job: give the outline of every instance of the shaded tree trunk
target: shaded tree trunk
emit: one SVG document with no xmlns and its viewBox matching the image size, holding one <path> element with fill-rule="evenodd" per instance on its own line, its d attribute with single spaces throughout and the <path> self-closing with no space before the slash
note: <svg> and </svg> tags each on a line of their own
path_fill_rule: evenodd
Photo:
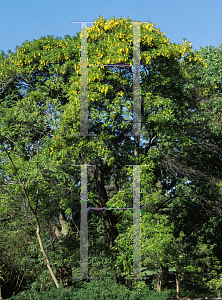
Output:
<svg viewBox="0 0 222 300">
<path fill-rule="evenodd" d="M 163 267 L 161 263 L 159 265 L 159 269 L 157 275 L 157 291 L 160 292 L 162 288 L 163 271 Z"/>
<path fill-rule="evenodd" d="M 0 300 L 3 300 L 1 293 L 1 289 L 2 285 L 0 283 Z"/>
<path fill-rule="evenodd" d="M 116 256 L 113 250 L 114 242 L 114 241 L 118 234 L 118 232 L 116 228 L 117 218 L 113 213 L 112 211 L 103 209 L 102 212 L 105 226 L 107 231 L 109 242 L 109 247 L 111 254 L 115 260 Z M 102 174 L 98 175 L 95 174 L 96 173 L 95 171 L 94 175 L 94 176 L 96 183 L 96 188 L 98 199 L 99 204 L 101 207 L 105 207 L 108 200 L 108 196 L 105 187 L 103 176 Z M 106 168 L 106 166 L 103 167 Z"/>
<path fill-rule="evenodd" d="M 183 275 L 180 273 L 178 267 L 175 274 L 176 279 L 175 277 L 176 281 L 176 296 L 178 300 L 180 296 L 180 286 L 183 279 Z"/>
<path fill-rule="evenodd" d="M 164 267 L 163 268 L 163 284 L 162 285 L 163 289 L 166 288 L 168 288 L 169 276 L 169 271 L 168 266 Z"/>
<path fill-rule="evenodd" d="M 120 272 L 116 274 L 116 278 L 117 282 L 121 282 L 123 284 L 128 288 L 131 289 L 132 287 L 132 279 L 129 278 L 129 279 L 124 276 L 121 275 L 121 272 Z"/>
</svg>

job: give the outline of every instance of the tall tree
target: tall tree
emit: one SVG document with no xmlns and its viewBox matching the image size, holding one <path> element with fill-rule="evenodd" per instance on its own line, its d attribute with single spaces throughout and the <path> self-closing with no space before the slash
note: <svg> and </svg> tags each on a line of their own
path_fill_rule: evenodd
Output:
<svg viewBox="0 0 222 300">
<path fill-rule="evenodd" d="M 1 214 L 7 217 L 10 209 L 15 212 L 20 206 L 25 214 L 28 205 L 32 217 L 29 221 L 34 225 L 33 218 L 36 219 L 36 226 L 44 226 L 55 235 L 62 246 L 63 237 L 71 240 L 69 226 L 76 235 L 75 244 L 75 252 L 79 246 L 80 204 L 80 164 L 95 165 L 88 167 L 88 206 L 103 208 L 97 218 L 105 223 L 100 232 L 104 237 L 107 233 L 102 250 L 110 255 L 117 271 L 119 269 L 123 276 L 132 275 L 131 260 L 131 229 L 133 214 L 131 210 L 117 211 L 121 207 L 132 207 L 132 185 L 133 175 L 132 168 L 126 165 L 141 165 L 141 173 L 142 211 L 141 222 L 144 232 L 142 241 L 143 257 L 149 256 L 153 265 L 161 271 L 165 264 L 174 264 L 178 269 L 178 279 L 183 266 L 181 262 L 166 256 L 171 239 L 178 239 L 183 230 L 191 245 L 196 246 L 188 226 L 179 221 L 182 214 L 184 221 L 194 208 L 197 215 L 196 220 L 188 219 L 200 230 L 198 223 L 206 210 L 212 214 L 220 212 L 219 171 L 220 138 L 219 125 L 214 128 L 206 103 L 208 92 L 212 85 L 200 85 L 196 79 L 199 71 L 204 66 L 198 54 L 193 52 L 191 45 L 185 40 L 182 45 L 170 43 L 163 32 L 155 28 L 155 24 L 140 23 L 141 75 L 141 106 L 142 132 L 148 136 L 132 136 L 133 84 L 133 25 L 130 19 L 117 19 L 105 20 L 102 16 L 87 30 L 88 46 L 88 86 L 89 132 L 94 135 L 80 136 L 80 118 L 81 66 L 80 61 L 81 33 L 72 38 L 67 35 L 63 40 L 49 36 L 30 42 L 26 42 L 14 53 L 2 54 L 0 62 L 0 72 L 1 92 L 0 99 L 1 133 Z M 91 211 L 88 216 L 90 233 L 95 235 L 95 212 Z M 184 247 L 176 246 L 171 249 L 172 253 L 180 253 Z M 156 250 L 150 243 L 155 240 L 161 241 Z M 90 241 L 94 255 L 98 255 L 98 249 Z M 159 276 L 157 289 L 161 290 L 161 276 Z M 207 216 L 201 224 L 207 224 Z M 199 206 L 205 203 L 204 207 L 201 211 Z M 63 253 L 70 259 L 64 248 Z M 160 239 L 162 235 L 166 236 L 165 240 Z M 204 194 L 207 187 L 207 196 Z M 106 207 L 117 208 L 112 210 Z M 193 252 L 189 250 L 187 255 Z"/>
</svg>

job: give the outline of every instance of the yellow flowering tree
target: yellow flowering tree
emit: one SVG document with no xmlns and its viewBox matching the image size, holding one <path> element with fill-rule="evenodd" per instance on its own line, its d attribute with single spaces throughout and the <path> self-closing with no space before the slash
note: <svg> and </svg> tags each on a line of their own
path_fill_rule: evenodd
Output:
<svg viewBox="0 0 222 300">
<path fill-rule="evenodd" d="M 194 79 L 194 74 L 190 70 L 205 66 L 198 55 L 193 52 L 191 44 L 185 40 L 182 44 L 172 44 L 164 33 L 152 23 L 140 23 L 140 88 L 142 132 L 147 135 L 138 141 L 132 135 L 134 50 L 133 20 L 113 17 L 109 21 L 100 16 L 87 31 L 87 74 L 88 128 L 89 136 L 80 136 L 81 78 L 82 73 L 80 52 L 83 39 L 82 32 L 73 37 L 65 36 L 64 39 L 51 36 L 43 37 L 38 40 L 26 41 L 14 53 L 2 54 L 0 61 L 0 77 L 1 149 L 6 148 L 14 158 L 19 157 L 16 166 L 22 170 L 23 181 L 27 173 L 26 171 L 31 165 L 34 171 L 29 176 L 37 176 L 41 168 L 45 171 L 41 178 L 42 199 L 38 204 L 41 209 L 41 217 L 52 221 L 56 214 L 61 226 L 64 219 L 77 222 L 72 229 L 78 237 L 78 227 L 80 223 L 80 204 L 79 199 L 80 165 L 85 164 L 91 165 L 88 169 L 88 206 L 107 208 L 115 208 L 132 207 L 132 169 L 126 165 L 146 165 L 141 168 L 141 190 L 143 190 L 143 204 L 149 206 L 149 214 L 162 214 L 160 228 L 161 234 L 166 234 L 168 246 L 174 228 L 167 225 L 169 216 L 161 210 L 165 203 L 169 205 L 187 192 L 181 189 L 181 195 L 165 194 L 179 183 L 183 185 L 185 169 L 174 161 L 175 156 L 183 157 L 185 163 L 189 163 L 188 150 L 194 149 L 189 133 L 183 135 L 183 128 L 191 127 L 192 111 L 201 109 L 201 96 L 208 87 L 200 87 Z M 101 248 L 113 258 L 115 268 L 120 270 L 123 276 L 132 275 L 130 234 L 133 217 L 132 210 L 121 211 L 102 209 L 98 218 L 104 220 L 101 231 L 105 239 L 93 241 L 97 234 L 92 228 L 95 223 L 93 212 L 89 214 L 89 224 L 91 236 L 89 243 L 91 256 L 96 255 Z M 143 239 L 142 251 L 145 257 L 149 251 L 158 262 L 169 262 L 163 256 L 164 251 L 152 247 L 148 239 Z M 36 183 L 32 183 L 29 191 L 33 206 L 36 202 Z M 142 228 L 153 220 L 144 208 L 144 218 L 142 214 Z M 12 179 L 16 175 L 12 166 L 7 165 L 4 171 L 5 179 L 9 173 Z M 159 233 L 154 228 L 149 233 L 151 242 L 154 238 L 161 240 Z M 156 197 L 153 187 L 160 181 Z M 1 198 L 9 202 L 9 195 L 5 193 Z M 16 192 L 16 182 L 13 190 L 8 182 L 7 189 Z M 28 164 L 31 151 L 33 156 L 33 163 Z M 6 161 L 6 154 L 1 152 L 1 159 Z M 174 171 L 180 168 L 181 173 L 176 176 Z M 79 245 L 79 239 L 76 240 L 75 251 Z M 58 218 L 60 211 L 65 218 Z M 33 150 L 38 145 L 39 152 Z"/>
</svg>

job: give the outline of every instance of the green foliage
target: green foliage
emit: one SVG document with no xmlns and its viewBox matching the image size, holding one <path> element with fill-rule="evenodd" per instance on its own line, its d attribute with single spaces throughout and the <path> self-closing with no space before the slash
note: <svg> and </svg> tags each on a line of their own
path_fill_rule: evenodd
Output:
<svg viewBox="0 0 222 300">
<path fill-rule="evenodd" d="M 202 85 L 211 85 L 211 90 L 216 91 L 220 96 L 222 91 L 221 74 L 222 70 L 221 68 L 222 44 L 218 47 L 209 46 L 205 47 L 201 47 L 199 51 L 194 51 L 200 56 L 206 67 L 202 69 L 200 68 L 198 71 L 198 75 Z"/>
<path fill-rule="evenodd" d="M 5 265 L 1 263 L 2 266 L 0 266 L 0 282 L 1 280 L 4 281 L 4 277 L 2 275 L 3 272 L 2 269 L 4 266 Z"/>
<path fill-rule="evenodd" d="M 64 289 L 52 289 L 48 292 L 41 292 L 39 293 L 27 291 L 21 293 L 16 296 L 9 298 L 13 300 L 28 299 L 38 300 L 36 299 L 64 299 L 69 300 L 74 299 L 78 300 L 85 299 L 102 299 L 100 300 L 106 299 L 129 300 L 137 300 L 141 299 L 148 300 L 154 300 L 156 299 L 161 300 L 168 299 L 169 296 L 172 295 L 172 291 L 166 291 L 159 293 L 148 290 L 150 289 L 145 288 L 138 291 L 133 291 L 131 292 L 126 288 L 116 283 L 112 280 L 107 278 L 103 280 L 93 281 L 89 283 L 85 282 L 79 290 L 71 288 L 68 290 Z"/>
<path fill-rule="evenodd" d="M 36 274 L 33 272 L 30 260 L 26 260 L 23 265 L 21 259 L 26 255 L 28 247 L 29 239 L 27 235 L 23 233 L 15 227 L 11 226 L 7 228 L 1 224 L 0 237 L 0 250 L 1 254 L 0 261 L 0 282 L 2 279 L 4 285 L 9 288 L 13 285 L 14 292 L 19 292 L 21 285 L 28 284 L 26 283 L 31 282 L 36 278 Z M 18 224 L 14 224 L 15 226 Z"/>
</svg>

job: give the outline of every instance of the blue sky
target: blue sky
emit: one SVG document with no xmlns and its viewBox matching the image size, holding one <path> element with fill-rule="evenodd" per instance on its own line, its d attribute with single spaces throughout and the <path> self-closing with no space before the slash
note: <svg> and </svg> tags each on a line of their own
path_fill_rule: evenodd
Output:
<svg viewBox="0 0 222 300">
<path fill-rule="evenodd" d="M 171 42 L 178 43 L 182 43 L 184 37 L 192 43 L 194 49 L 211 45 L 218 47 L 222 42 L 222 0 L 136 0 L 90 0 L 83 0 L 79 1 L 75 0 L 40 0 L 36 1 L 32 0 L 1 0 L 1 4 L 0 9 L 1 13 L 0 22 L 0 50 L 8 51 L 8 49 L 15 50 L 16 45 L 20 45 L 27 40 L 39 39 L 42 36 L 52 35 L 63 37 L 67 34 L 71 36 L 80 31 L 80 25 L 71 23 L 71 21 L 94 21 L 99 15 L 109 19 L 114 16 L 117 18 L 122 17 L 129 17 L 135 21 L 148 21 L 155 22 L 160 29 L 164 32 Z"/>
</svg>

